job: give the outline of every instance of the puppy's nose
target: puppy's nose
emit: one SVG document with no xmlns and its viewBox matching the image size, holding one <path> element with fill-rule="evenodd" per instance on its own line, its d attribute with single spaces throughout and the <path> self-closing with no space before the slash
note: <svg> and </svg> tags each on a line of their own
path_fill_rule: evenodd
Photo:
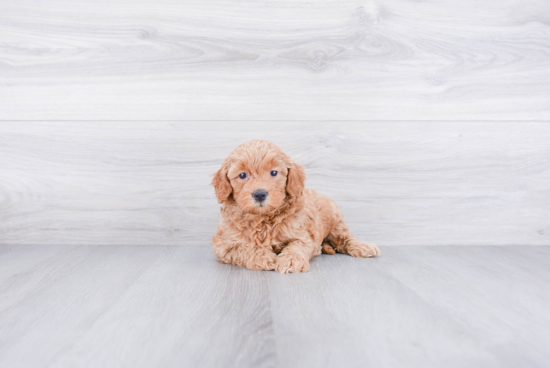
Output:
<svg viewBox="0 0 550 368">
<path fill-rule="evenodd" d="M 258 202 L 263 202 L 266 198 L 268 194 L 268 192 L 262 189 L 257 189 L 259 190 L 255 190 L 252 194 L 253 198 Z"/>
</svg>

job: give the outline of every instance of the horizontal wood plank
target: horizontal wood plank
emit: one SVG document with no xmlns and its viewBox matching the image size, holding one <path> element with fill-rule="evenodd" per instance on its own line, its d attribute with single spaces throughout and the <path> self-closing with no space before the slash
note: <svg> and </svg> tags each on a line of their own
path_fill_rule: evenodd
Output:
<svg viewBox="0 0 550 368">
<path fill-rule="evenodd" d="M 0 1 L 0 119 L 9 120 L 128 120 L 210 120 L 343 120 L 550 120 L 550 2 L 537 0 L 468 0 L 433 2 L 394 0 L 345 0 L 215 1 L 134 0 L 98 1 L 74 0 L 20 1 Z"/>
<path fill-rule="evenodd" d="M 267 139 L 276 143 L 306 168 L 308 186 L 336 200 L 353 232 L 360 238 L 382 245 L 550 245 L 550 124 L 518 122 L 420 122 L 351 123 L 343 121 L 327 123 L 283 122 L 258 123 L 188 122 L 3 122 L 0 126 L 0 244 L 209 244 L 217 223 L 219 208 L 210 183 L 212 174 L 220 167 L 223 160 L 237 145 L 250 139 Z"/>
</svg>

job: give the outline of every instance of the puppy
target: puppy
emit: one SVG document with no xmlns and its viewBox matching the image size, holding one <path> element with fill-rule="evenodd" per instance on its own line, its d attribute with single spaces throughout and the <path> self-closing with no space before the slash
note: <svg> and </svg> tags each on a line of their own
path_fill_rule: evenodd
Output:
<svg viewBox="0 0 550 368">
<path fill-rule="evenodd" d="M 214 251 L 220 262 L 246 267 L 252 270 L 275 270 L 281 273 L 308 272 L 309 268 L 309 259 L 322 253 L 328 254 L 343 253 L 356 257 L 375 257 L 381 252 L 375 245 L 357 240 L 350 232 L 344 221 L 343 216 L 334 201 L 309 189 L 304 189 L 305 175 L 303 167 L 295 163 L 275 144 L 262 140 L 253 140 L 239 146 L 226 158 L 220 170 L 215 174 L 212 182 L 221 208 L 221 219 L 212 241 Z"/>
</svg>

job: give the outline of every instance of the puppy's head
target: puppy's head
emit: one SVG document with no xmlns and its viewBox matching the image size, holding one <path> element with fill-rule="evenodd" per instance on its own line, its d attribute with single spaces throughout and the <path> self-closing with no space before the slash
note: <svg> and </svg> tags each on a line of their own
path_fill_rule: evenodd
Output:
<svg viewBox="0 0 550 368">
<path fill-rule="evenodd" d="M 234 201 L 245 213 L 264 214 L 272 211 L 283 205 L 287 197 L 298 197 L 303 193 L 305 178 L 305 173 L 302 167 L 291 160 L 281 149 L 271 142 L 259 140 L 253 140 L 239 146 L 227 157 L 221 168 L 214 176 L 213 183 L 219 203 L 224 203 L 228 201 Z"/>
</svg>

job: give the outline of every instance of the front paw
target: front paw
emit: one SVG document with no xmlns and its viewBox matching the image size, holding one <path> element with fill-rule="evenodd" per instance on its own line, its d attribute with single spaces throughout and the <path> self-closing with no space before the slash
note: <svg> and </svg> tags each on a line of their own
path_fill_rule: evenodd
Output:
<svg viewBox="0 0 550 368">
<path fill-rule="evenodd" d="M 309 269 L 309 261 L 302 255 L 295 252 L 283 252 L 278 255 L 276 263 L 275 270 L 280 273 L 292 273 L 307 272 Z"/>
<path fill-rule="evenodd" d="M 347 245 L 346 250 L 347 254 L 354 257 L 374 257 L 380 254 L 380 251 L 376 245 L 359 241 L 357 241 Z"/>
<path fill-rule="evenodd" d="M 266 271 L 275 269 L 277 255 L 275 253 L 269 250 L 261 249 L 255 251 L 250 258 L 246 261 L 246 267 L 251 270 L 266 270 Z"/>
<path fill-rule="evenodd" d="M 246 267 L 246 262 L 244 261 L 242 248 L 236 246 L 229 248 L 214 248 L 214 251 L 218 258 L 221 263 L 237 265 L 237 266 Z"/>
</svg>

